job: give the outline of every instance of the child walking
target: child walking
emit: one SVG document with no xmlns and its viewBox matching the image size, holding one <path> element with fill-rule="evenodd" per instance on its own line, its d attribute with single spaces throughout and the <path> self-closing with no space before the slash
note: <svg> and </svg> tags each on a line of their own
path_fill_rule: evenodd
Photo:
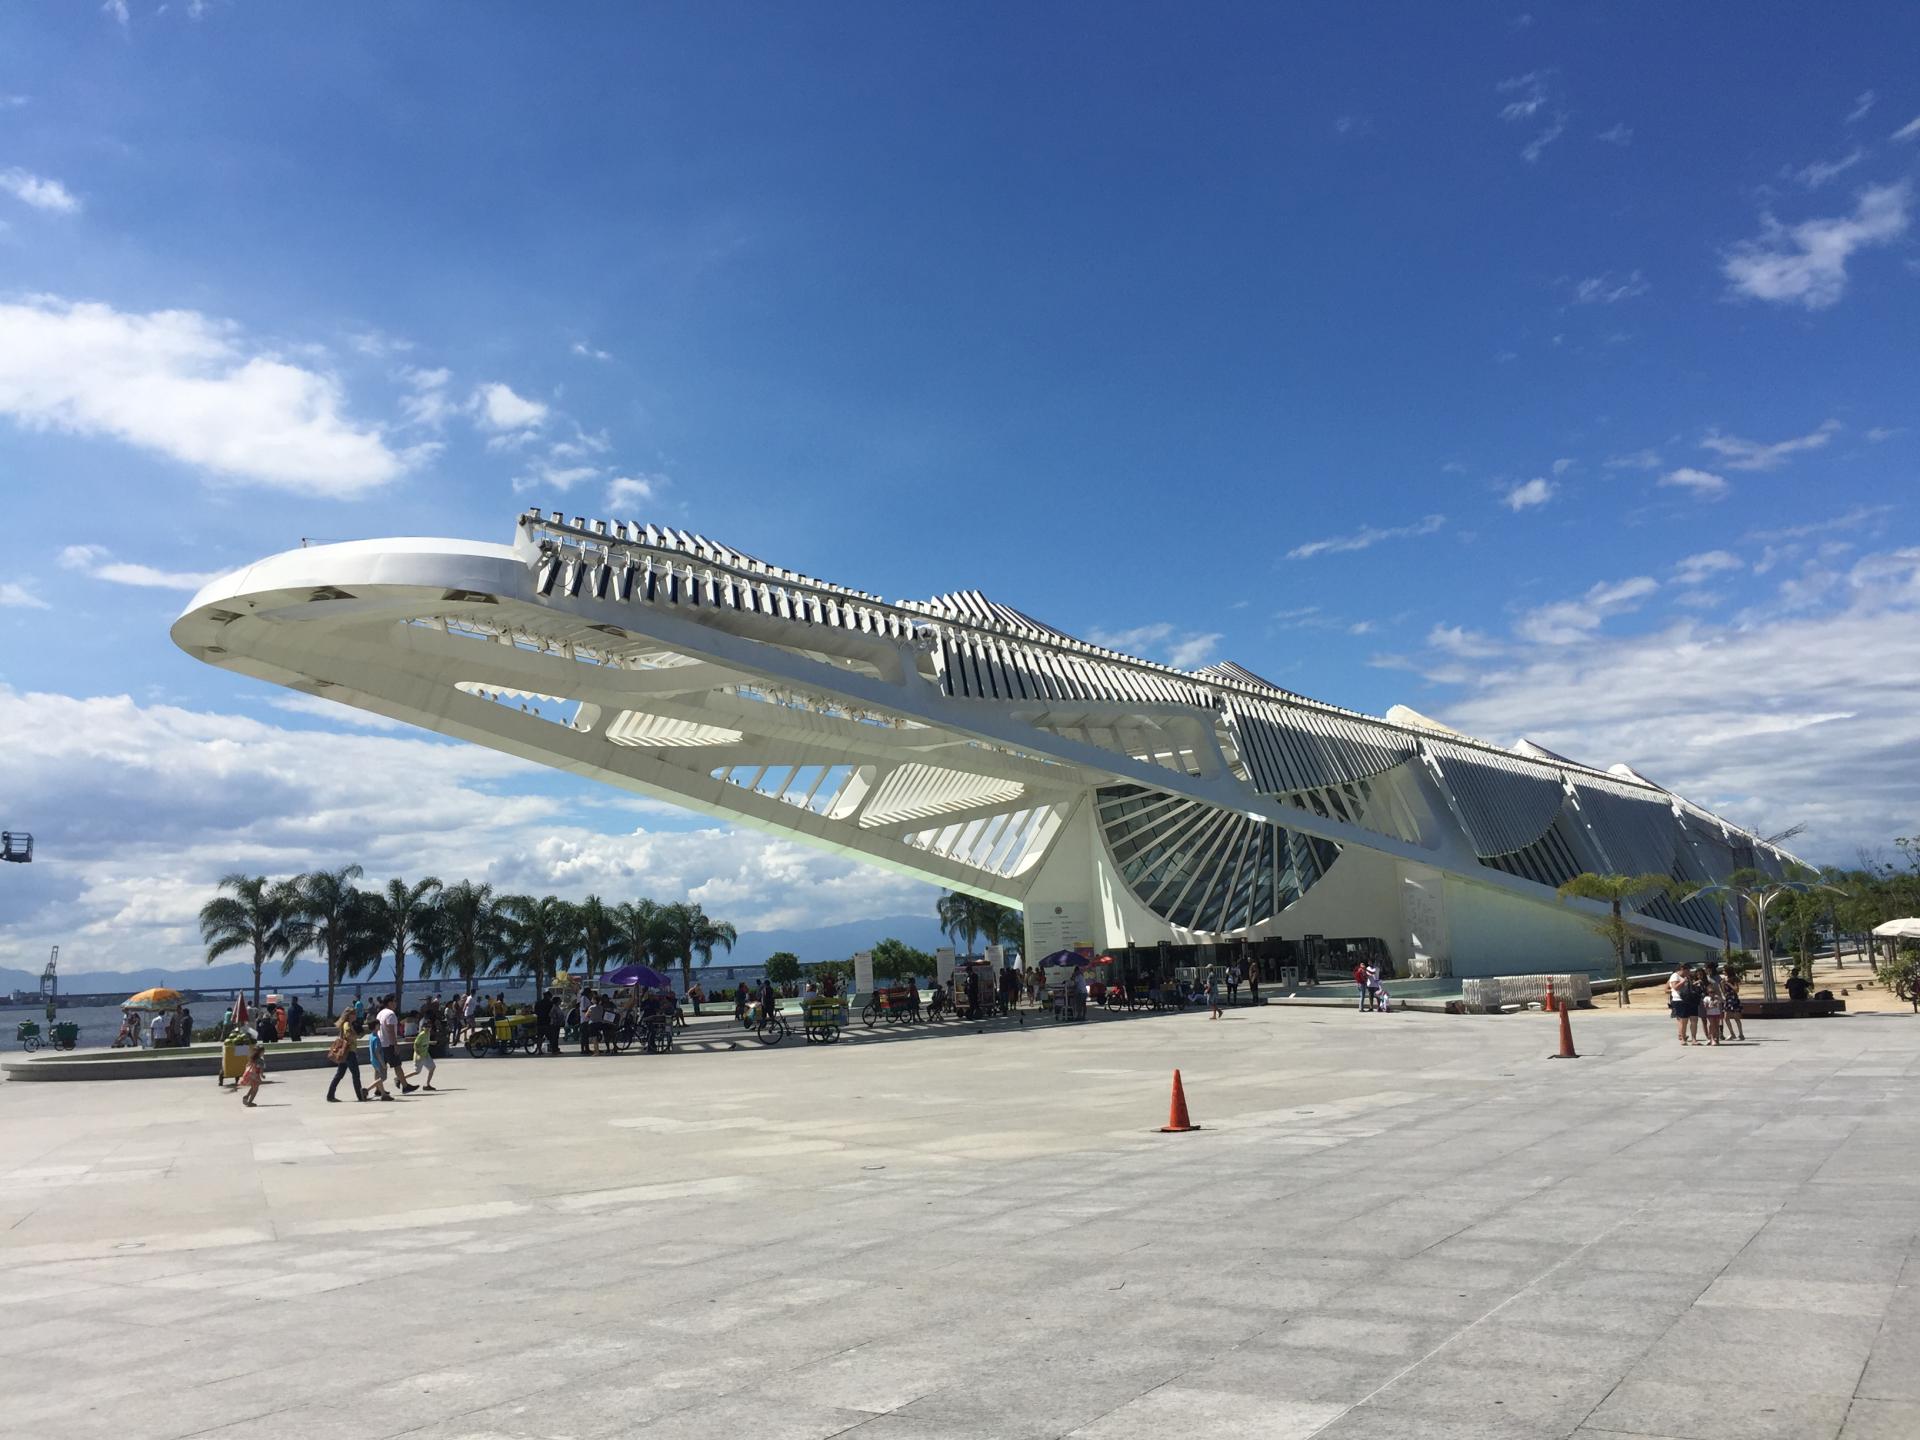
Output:
<svg viewBox="0 0 1920 1440">
<path fill-rule="evenodd" d="M 263 1081 L 262 1058 L 264 1046 L 255 1045 L 251 1050 L 247 1064 L 241 1075 L 237 1089 L 242 1095 L 242 1103 L 250 1108 L 254 1106 L 258 1090 Z"/>
<path fill-rule="evenodd" d="M 413 1042 L 413 1054 L 416 1076 L 424 1076 L 424 1091 L 433 1092 L 435 1088 L 433 1081 L 436 1067 L 431 1052 L 431 1037 L 429 1027 L 422 1023 L 417 1030 Z"/>
</svg>

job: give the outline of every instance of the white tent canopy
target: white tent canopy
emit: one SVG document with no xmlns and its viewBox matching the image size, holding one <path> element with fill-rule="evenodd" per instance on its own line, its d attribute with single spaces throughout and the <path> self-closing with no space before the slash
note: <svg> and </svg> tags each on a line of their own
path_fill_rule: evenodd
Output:
<svg viewBox="0 0 1920 1440">
<path fill-rule="evenodd" d="M 1874 928 L 1873 933 L 1876 937 L 1889 938 L 1903 938 L 1920 940 L 1920 918 L 1902 918 L 1888 921 Z"/>
</svg>

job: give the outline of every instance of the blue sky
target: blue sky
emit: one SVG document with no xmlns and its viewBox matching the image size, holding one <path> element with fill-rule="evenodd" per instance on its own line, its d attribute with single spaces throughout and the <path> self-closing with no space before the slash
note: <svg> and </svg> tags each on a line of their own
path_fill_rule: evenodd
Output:
<svg viewBox="0 0 1920 1440">
<path fill-rule="evenodd" d="M 194 885 L 235 865 L 286 870 L 341 857 L 580 891 L 691 893 L 751 924 L 826 923 L 923 907 L 923 889 L 487 756 L 344 720 L 188 661 L 164 635 L 195 577 L 314 538 L 443 533 L 502 540 L 525 503 L 685 525 L 795 568 L 904 598 L 972 585 L 1057 625 L 1180 664 L 1230 657 L 1294 689 L 1378 713 L 1397 701 L 1479 733 L 1635 767 L 1763 830 L 1806 822 L 1802 853 L 1843 863 L 1914 829 L 1920 544 L 1910 499 L 1920 434 L 1913 337 L 1920 334 L 1920 10 L 1749 6 L 1737 28 L 1705 6 L 1167 6 L 315 6 L 129 1 L 0 11 L 0 602 L 1 820 L 55 837 L 65 858 L 0 892 L 0 963 L 76 931 L 102 965 L 180 950 Z"/>
</svg>

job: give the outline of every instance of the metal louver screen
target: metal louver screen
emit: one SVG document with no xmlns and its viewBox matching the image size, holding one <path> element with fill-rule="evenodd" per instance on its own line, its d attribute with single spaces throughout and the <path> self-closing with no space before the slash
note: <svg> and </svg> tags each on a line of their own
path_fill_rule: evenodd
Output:
<svg viewBox="0 0 1920 1440">
<path fill-rule="evenodd" d="M 1546 832 L 1561 808 L 1565 793 L 1559 773 L 1549 767 L 1492 752 L 1478 751 L 1436 740 L 1426 742 L 1439 768 L 1453 804 L 1479 857 L 1506 855 L 1529 846 Z"/>
</svg>

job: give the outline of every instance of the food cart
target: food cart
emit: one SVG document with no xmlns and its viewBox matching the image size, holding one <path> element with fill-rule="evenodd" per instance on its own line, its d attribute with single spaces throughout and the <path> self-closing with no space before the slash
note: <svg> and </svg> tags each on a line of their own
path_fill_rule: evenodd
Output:
<svg viewBox="0 0 1920 1440">
<path fill-rule="evenodd" d="M 836 1043 L 849 1020 L 847 1008 L 842 997 L 817 996 L 802 1000 L 803 1032 L 807 1043 Z"/>
</svg>

